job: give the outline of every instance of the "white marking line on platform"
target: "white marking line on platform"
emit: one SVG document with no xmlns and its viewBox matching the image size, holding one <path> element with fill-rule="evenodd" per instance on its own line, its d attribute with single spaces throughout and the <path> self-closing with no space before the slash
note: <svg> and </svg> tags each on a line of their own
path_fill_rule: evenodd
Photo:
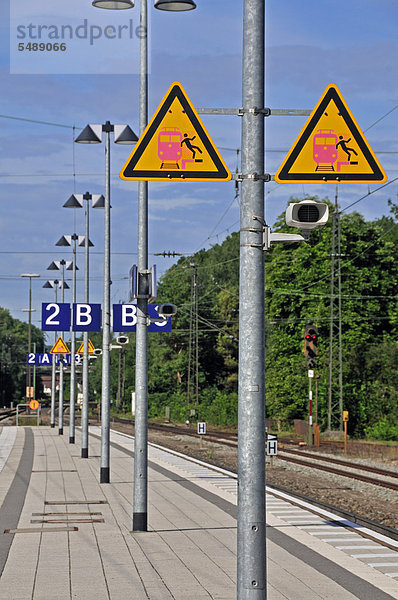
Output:
<svg viewBox="0 0 398 600">
<path fill-rule="evenodd" d="M 328 531 L 311 531 L 313 532 L 308 532 L 312 535 L 316 535 L 316 536 L 320 535 L 321 536 L 325 536 L 334 535 L 334 532 Z M 348 536 L 352 535 L 356 536 L 355 532 L 354 534 L 350 532 L 339 532 L 339 535 L 344 535 Z M 329 538 L 328 540 L 324 540 L 327 541 L 331 541 Z"/>
<path fill-rule="evenodd" d="M 398 577 L 398 572 L 396 573 L 385 573 L 386 576 L 387 574 L 387 576 L 395 578 Z"/>
<path fill-rule="evenodd" d="M 306 511 L 302 510 L 304 509 L 293 510 L 289 508 L 274 508 L 276 509 L 271 508 L 270 511 L 275 514 L 280 514 L 285 516 L 294 515 L 301 515 L 305 513 Z"/>
<path fill-rule="evenodd" d="M 384 567 L 391 567 L 398 566 L 398 560 L 397 562 L 381 563 L 369 563 L 368 562 L 369 566 L 377 568 Z"/>
<path fill-rule="evenodd" d="M 358 558 L 379 558 L 394 557 L 398 558 L 397 553 L 375 553 L 371 554 L 352 554 L 353 557 Z"/>
<path fill-rule="evenodd" d="M 337 549 L 348 550 L 357 550 L 372 549 L 376 549 L 380 547 L 376 544 L 372 545 L 366 545 L 360 546 L 360 545 L 340 546 L 336 546 Z M 340 540 L 335 540 L 338 541 Z M 359 539 L 358 542 L 360 541 Z"/>
</svg>

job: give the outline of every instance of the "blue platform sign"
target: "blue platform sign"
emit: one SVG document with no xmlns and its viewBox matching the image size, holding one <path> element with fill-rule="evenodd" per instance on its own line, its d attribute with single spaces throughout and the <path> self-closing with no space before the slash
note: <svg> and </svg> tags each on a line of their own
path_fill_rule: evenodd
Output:
<svg viewBox="0 0 398 600">
<path fill-rule="evenodd" d="M 92 304 L 74 303 L 73 308 L 72 331 L 84 331 L 93 332 L 101 330 L 101 304 Z"/>
<path fill-rule="evenodd" d="M 58 365 L 62 362 L 65 365 L 71 365 L 71 355 L 54 355 L 47 353 L 27 353 L 27 365 L 46 366 L 52 365 L 53 361 L 53 356 L 55 357 L 55 364 Z M 75 364 L 78 365 L 82 363 L 82 356 L 78 354 L 75 354 Z"/>
<path fill-rule="evenodd" d="M 42 325 L 41 327 L 43 331 L 69 331 L 70 327 L 70 305 L 67 303 L 42 303 Z"/>
<path fill-rule="evenodd" d="M 137 317 L 137 306 L 134 304 L 113 304 L 113 332 L 132 332 L 136 331 Z M 152 304 L 148 304 L 148 311 L 149 319 L 163 319 L 158 322 L 151 322 L 148 326 L 148 332 L 171 332 L 171 318 L 162 318 L 156 310 L 158 305 Z"/>
</svg>

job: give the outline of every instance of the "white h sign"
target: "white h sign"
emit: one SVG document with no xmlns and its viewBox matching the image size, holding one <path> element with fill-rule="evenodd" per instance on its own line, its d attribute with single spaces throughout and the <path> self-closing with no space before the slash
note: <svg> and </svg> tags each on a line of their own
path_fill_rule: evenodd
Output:
<svg viewBox="0 0 398 600">
<path fill-rule="evenodd" d="M 206 434 L 206 422 L 198 422 L 197 425 L 197 434 Z"/>
<path fill-rule="evenodd" d="M 274 434 L 267 434 L 267 455 L 270 456 L 275 456 L 277 455 L 278 445 L 277 436 Z"/>
</svg>

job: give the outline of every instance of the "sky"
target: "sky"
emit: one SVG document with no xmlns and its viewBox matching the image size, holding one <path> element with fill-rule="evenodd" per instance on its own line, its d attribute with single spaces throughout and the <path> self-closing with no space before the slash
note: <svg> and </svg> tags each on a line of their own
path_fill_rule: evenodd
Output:
<svg viewBox="0 0 398 600">
<path fill-rule="evenodd" d="M 8 309 L 14 318 L 27 321 L 28 281 L 19 276 L 30 271 L 41 276 L 32 282 L 32 323 L 40 327 L 41 303 L 54 301 L 54 292 L 42 287 L 47 280 L 57 278 L 57 272 L 46 270 L 53 260 L 71 260 L 71 250 L 54 246 L 62 235 L 84 234 L 84 211 L 62 208 L 71 193 L 103 194 L 105 179 L 105 143 L 93 145 L 74 144 L 73 139 L 87 123 L 127 123 L 138 133 L 139 89 L 138 63 L 139 53 L 139 0 L 133 10 L 111 11 L 91 7 L 91 0 L 46 1 L 11 0 L 11 6 L 4 0 L 0 9 L 0 155 L 0 306 Z M 272 109 L 313 109 L 329 83 L 336 84 L 387 175 L 387 185 L 348 184 L 339 186 L 339 203 L 343 208 L 366 196 L 346 211 L 357 210 L 370 220 L 388 214 L 387 199 L 397 200 L 398 50 L 396 31 L 398 5 L 395 0 L 266 0 L 266 106 Z M 196 0 L 197 9 L 179 14 L 155 10 L 152 0 L 148 0 L 149 22 L 149 118 L 153 114 L 172 82 L 180 81 L 195 108 L 236 108 L 242 105 L 241 93 L 243 0 Z M 178 259 L 153 255 L 166 250 L 188 255 L 223 241 L 228 234 L 239 229 L 239 198 L 235 198 L 235 183 L 231 182 L 150 182 L 149 187 L 149 265 L 156 264 L 160 276 Z M 111 303 L 128 302 L 128 272 L 137 259 L 137 182 L 120 180 L 119 173 L 130 153 L 130 148 L 111 143 L 111 252 Z M 303 116 L 266 117 L 265 172 L 274 175 L 307 120 Z M 202 121 L 231 172 L 239 168 L 241 117 L 202 115 Z M 265 185 L 265 215 L 270 226 L 285 209 L 291 196 L 302 198 L 312 194 L 333 199 L 336 187 L 323 184 L 279 184 L 273 181 Z M 90 302 L 102 302 L 104 215 L 98 210 L 90 212 L 90 239 L 94 244 L 90 256 Z M 82 249 L 78 251 L 77 301 L 83 302 L 84 255 Z M 26 50 L 28 42 L 39 44 L 41 39 L 50 44 L 65 42 L 66 50 Z M 71 301 L 71 292 L 65 291 L 65 302 Z M 45 39 L 51 25 L 53 38 Z M 63 25 L 64 39 L 59 37 Z"/>
</svg>

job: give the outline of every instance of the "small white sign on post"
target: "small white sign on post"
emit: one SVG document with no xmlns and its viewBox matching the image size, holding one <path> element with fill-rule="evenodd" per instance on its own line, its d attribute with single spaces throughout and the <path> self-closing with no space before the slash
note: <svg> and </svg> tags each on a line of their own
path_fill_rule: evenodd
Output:
<svg viewBox="0 0 398 600">
<path fill-rule="evenodd" d="M 278 452 L 278 444 L 277 435 L 267 433 L 267 456 L 276 456 Z"/>
<path fill-rule="evenodd" d="M 197 434 L 206 434 L 206 422 L 198 422 L 197 425 Z"/>
</svg>

